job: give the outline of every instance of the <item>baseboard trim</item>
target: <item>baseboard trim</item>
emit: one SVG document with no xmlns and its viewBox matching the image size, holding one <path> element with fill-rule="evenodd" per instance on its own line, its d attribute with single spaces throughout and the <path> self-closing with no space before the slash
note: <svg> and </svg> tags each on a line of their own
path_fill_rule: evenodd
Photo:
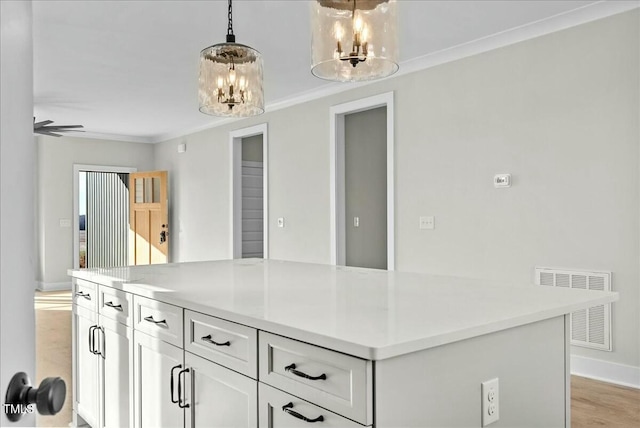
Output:
<svg viewBox="0 0 640 428">
<path fill-rule="evenodd" d="M 640 367 L 629 366 L 575 355 L 571 355 L 571 374 L 580 376 L 633 388 L 640 389 Z"/>
<path fill-rule="evenodd" d="M 37 281 L 36 284 L 36 289 L 40 291 L 67 291 L 72 289 L 72 283 L 68 282 L 48 283 Z"/>
</svg>

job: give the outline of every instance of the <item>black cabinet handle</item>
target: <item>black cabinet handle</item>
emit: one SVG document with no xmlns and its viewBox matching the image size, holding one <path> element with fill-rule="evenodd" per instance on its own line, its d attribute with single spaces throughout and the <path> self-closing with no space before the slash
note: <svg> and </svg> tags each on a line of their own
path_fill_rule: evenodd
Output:
<svg viewBox="0 0 640 428">
<path fill-rule="evenodd" d="M 119 311 L 123 311 L 122 305 L 121 304 L 117 305 L 114 305 L 113 302 L 110 301 L 105 303 L 105 306 L 115 309 Z"/>
<path fill-rule="evenodd" d="M 212 339 L 212 335 L 209 334 L 209 335 L 203 337 L 200 339 L 206 342 L 211 343 L 217 346 L 230 346 L 230 341 L 227 341 L 223 343 L 217 342 L 213 340 Z"/>
<path fill-rule="evenodd" d="M 95 354 L 94 343 L 94 337 L 93 333 L 94 331 L 97 327 L 97 325 L 93 325 L 95 326 L 91 326 L 88 331 L 89 348 L 89 352 L 93 354 Z"/>
<path fill-rule="evenodd" d="M 294 417 L 309 423 L 321 422 L 324 421 L 324 417 L 321 415 L 314 419 L 307 418 L 307 417 L 293 410 L 292 411 L 293 405 L 294 406 L 292 402 L 289 402 L 289 403 L 283 406 L 282 409 L 284 412 Z"/>
<path fill-rule="evenodd" d="M 83 297 L 88 300 L 91 300 L 91 295 L 89 293 L 85 293 L 80 291 L 75 293 L 76 296 Z"/>
<path fill-rule="evenodd" d="M 182 364 L 181 366 L 180 364 L 173 367 L 172 367 L 170 375 L 170 384 L 171 402 L 174 403 L 179 403 L 179 400 L 175 400 L 174 397 L 174 370 L 177 369 L 182 368 Z"/>
<path fill-rule="evenodd" d="M 100 331 L 100 327 L 96 325 L 94 327 L 93 325 L 92 336 L 93 346 L 92 353 L 95 355 L 100 355 L 100 351 L 96 348 L 96 340 L 95 338 L 96 332 Z"/>
<path fill-rule="evenodd" d="M 163 324 L 168 327 L 168 325 L 166 321 L 166 318 L 165 320 L 155 321 L 153 317 L 152 316 L 148 316 L 143 319 L 146 321 L 156 324 L 156 325 Z"/>
<path fill-rule="evenodd" d="M 182 402 L 187 402 L 185 401 L 187 400 L 182 397 L 182 386 L 184 377 L 182 377 L 182 374 L 187 373 L 191 370 L 189 368 L 185 368 L 178 373 L 178 404 L 180 408 L 188 408 L 191 406 L 188 404 L 184 404 L 183 406 Z"/>
<path fill-rule="evenodd" d="M 105 359 L 106 349 L 106 338 L 104 327 L 102 327 L 101 326 L 97 328 L 97 330 L 102 337 L 102 342 L 101 340 L 102 345 L 101 349 L 96 353 L 99 355 L 104 359 Z"/>
<path fill-rule="evenodd" d="M 296 370 L 296 365 L 292 363 L 288 366 L 285 367 L 285 371 L 290 372 L 297 376 L 311 380 L 326 380 L 327 376 L 324 373 L 318 376 L 312 376 L 300 371 Z"/>
</svg>

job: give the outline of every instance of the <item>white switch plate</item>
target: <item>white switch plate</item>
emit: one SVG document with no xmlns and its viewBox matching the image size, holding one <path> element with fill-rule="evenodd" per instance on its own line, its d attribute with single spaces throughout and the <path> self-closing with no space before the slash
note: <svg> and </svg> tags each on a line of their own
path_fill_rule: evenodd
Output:
<svg viewBox="0 0 640 428">
<path fill-rule="evenodd" d="M 494 176 L 494 187 L 499 188 L 511 187 L 511 174 L 498 174 Z"/>
<path fill-rule="evenodd" d="M 71 219 L 59 219 L 59 225 L 60 227 L 69 228 L 71 227 Z"/>
<path fill-rule="evenodd" d="M 482 405 L 482 428 L 499 420 L 499 378 L 495 378 L 481 383 Z"/>
<path fill-rule="evenodd" d="M 435 220 L 433 216 L 423 216 L 419 217 L 419 228 L 422 229 L 434 229 L 435 227 Z"/>
<path fill-rule="evenodd" d="M 283 219 L 282 217 L 277 219 L 277 226 L 281 228 L 285 227 L 284 226 L 284 217 Z"/>
<path fill-rule="evenodd" d="M 354 217 L 354 227 L 359 227 L 359 217 L 355 216 L 357 217 Z"/>
</svg>

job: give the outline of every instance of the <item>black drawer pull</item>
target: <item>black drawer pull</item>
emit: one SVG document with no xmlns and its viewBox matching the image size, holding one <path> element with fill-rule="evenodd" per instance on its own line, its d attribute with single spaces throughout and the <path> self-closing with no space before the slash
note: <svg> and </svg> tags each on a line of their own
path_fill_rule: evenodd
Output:
<svg viewBox="0 0 640 428">
<path fill-rule="evenodd" d="M 83 297 L 88 300 L 91 300 L 91 295 L 89 293 L 85 293 L 81 291 L 75 293 L 76 296 Z"/>
<path fill-rule="evenodd" d="M 166 321 L 166 318 L 165 320 L 155 321 L 152 316 L 148 316 L 144 318 L 144 320 L 155 324 L 157 325 L 159 324 L 163 324 L 168 327 L 168 325 Z"/>
<path fill-rule="evenodd" d="M 321 415 L 314 419 L 310 419 L 303 415 L 293 410 L 292 411 L 293 405 L 294 406 L 292 402 L 289 402 L 289 403 L 283 406 L 282 409 L 284 412 L 294 417 L 310 423 L 320 422 L 324 421 L 324 417 Z"/>
<path fill-rule="evenodd" d="M 223 343 L 215 342 L 217 341 L 212 340 L 212 336 L 210 334 L 208 335 L 203 337 L 200 339 L 206 342 L 211 343 L 217 346 L 230 346 L 230 341 L 227 341 Z"/>
<path fill-rule="evenodd" d="M 114 305 L 113 302 L 110 301 L 105 303 L 105 306 L 110 307 L 119 311 L 123 311 L 122 305 L 121 304 L 117 305 Z"/>
<path fill-rule="evenodd" d="M 185 368 L 178 373 L 178 404 L 180 408 L 188 408 L 191 406 L 190 405 L 186 403 L 186 399 L 182 395 L 182 389 L 183 381 L 184 377 L 182 377 L 182 374 L 187 373 L 189 373 L 190 369 L 189 368 Z M 182 404 L 183 402 L 187 404 Z"/>
<path fill-rule="evenodd" d="M 182 364 L 181 366 L 180 364 L 173 367 L 172 367 L 170 375 L 170 384 L 171 402 L 176 404 L 179 403 L 179 398 L 178 400 L 174 399 L 174 370 L 182 368 Z"/>
<path fill-rule="evenodd" d="M 285 371 L 286 371 L 290 372 L 297 376 L 305 378 L 311 380 L 326 380 L 327 376 L 324 373 L 318 376 L 312 376 L 300 371 L 296 370 L 296 365 L 292 363 L 288 366 L 285 367 Z"/>
</svg>

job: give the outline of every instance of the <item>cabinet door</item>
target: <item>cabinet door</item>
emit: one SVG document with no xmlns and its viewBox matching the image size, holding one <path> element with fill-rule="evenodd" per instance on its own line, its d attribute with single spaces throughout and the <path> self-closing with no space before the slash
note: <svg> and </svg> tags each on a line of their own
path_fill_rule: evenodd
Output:
<svg viewBox="0 0 640 428">
<path fill-rule="evenodd" d="M 108 318 L 100 316 L 103 342 L 100 349 L 102 364 L 102 399 L 103 409 L 102 426 L 106 428 L 119 428 L 133 425 L 133 411 L 132 407 L 133 395 L 133 329 Z"/>
<path fill-rule="evenodd" d="M 135 426 L 139 428 L 144 427 L 184 427 L 184 410 L 172 401 L 172 396 L 177 399 L 178 373 L 183 366 L 183 350 L 179 348 L 140 332 L 134 330 L 134 375 L 135 383 L 134 387 L 135 401 L 134 408 Z M 171 388 L 171 381 L 173 373 L 173 392 Z"/>
<path fill-rule="evenodd" d="M 260 409 L 260 428 L 302 428 L 312 426 L 315 422 L 319 427 L 330 428 L 364 428 L 362 425 L 286 393 L 271 387 L 265 384 L 259 383 Z"/>
<path fill-rule="evenodd" d="M 97 317 L 96 313 L 85 308 L 73 305 L 73 331 L 74 339 L 73 360 L 74 409 L 85 422 L 92 426 L 98 426 L 99 416 L 99 357 L 90 352 L 90 333 L 94 332 L 93 327 L 97 327 Z M 100 338 L 97 331 L 95 335 L 97 342 Z"/>
<path fill-rule="evenodd" d="M 190 371 L 186 387 L 189 394 L 187 398 L 190 406 L 187 410 L 186 417 L 186 427 L 219 427 L 248 428 L 257 426 L 257 381 L 185 351 L 185 362 Z"/>
</svg>

